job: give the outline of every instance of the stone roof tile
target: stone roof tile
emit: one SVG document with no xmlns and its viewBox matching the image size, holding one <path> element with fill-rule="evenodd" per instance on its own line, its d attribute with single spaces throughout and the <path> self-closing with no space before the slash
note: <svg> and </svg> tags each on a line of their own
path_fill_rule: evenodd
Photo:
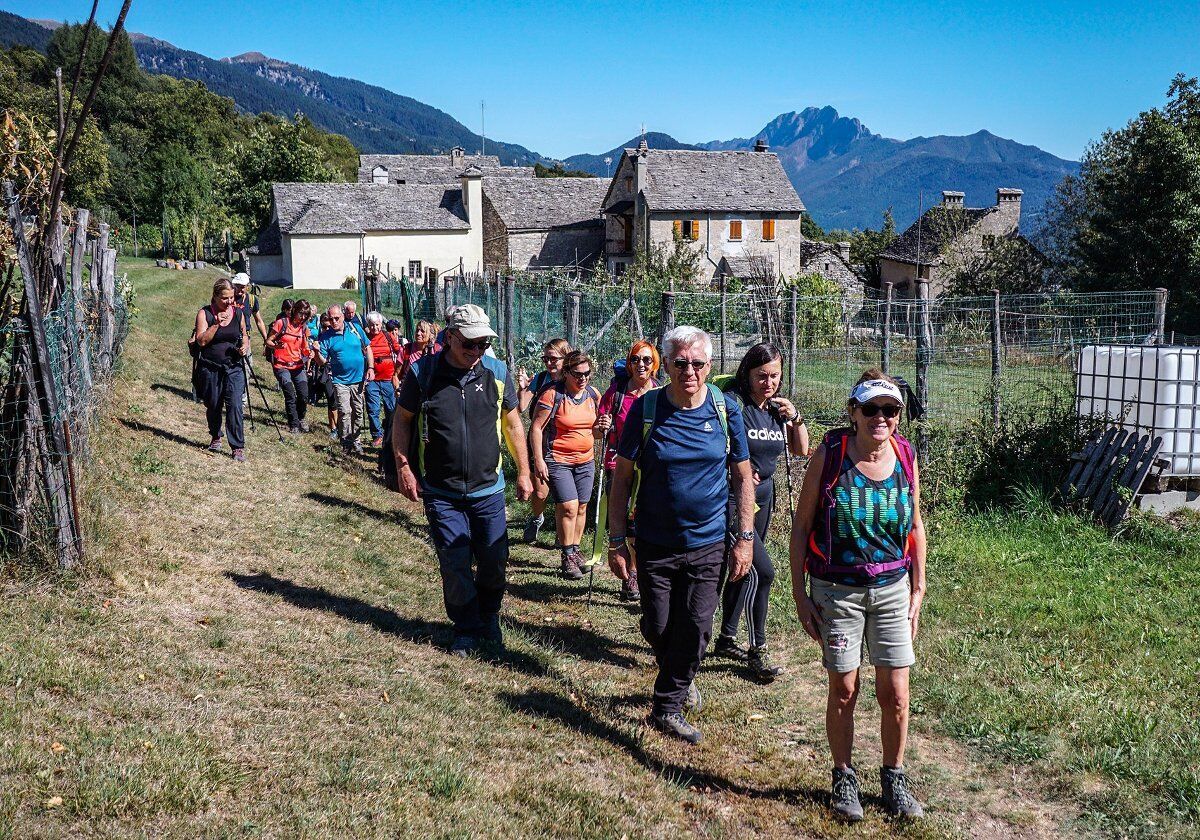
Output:
<svg viewBox="0 0 1200 840">
<path fill-rule="evenodd" d="M 611 180 L 603 178 L 563 178 L 506 179 L 484 180 L 483 192 L 508 230 L 542 230 L 591 222 L 600 223 L 600 209 Z"/>
</svg>

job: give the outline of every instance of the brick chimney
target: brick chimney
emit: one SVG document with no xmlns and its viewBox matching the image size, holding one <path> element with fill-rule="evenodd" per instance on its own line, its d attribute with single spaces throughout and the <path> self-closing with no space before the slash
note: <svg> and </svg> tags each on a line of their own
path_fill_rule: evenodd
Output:
<svg viewBox="0 0 1200 840">
<path fill-rule="evenodd" d="M 838 241 L 837 245 L 841 258 L 848 266 L 850 263 L 850 253 L 851 243 L 848 241 Z"/>
<path fill-rule="evenodd" d="M 948 208 L 962 209 L 964 205 L 964 193 L 959 191 L 954 191 L 944 190 L 942 193 L 942 206 Z"/>
<path fill-rule="evenodd" d="M 1014 188 L 998 188 L 997 193 L 997 206 L 1004 221 L 1006 230 L 1016 232 L 1019 227 L 1023 190 Z"/>
<path fill-rule="evenodd" d="M 764 137 L 759 137 L 754 146 L 754 152 L 768 152 L 769 147 Z"/>
</svg>

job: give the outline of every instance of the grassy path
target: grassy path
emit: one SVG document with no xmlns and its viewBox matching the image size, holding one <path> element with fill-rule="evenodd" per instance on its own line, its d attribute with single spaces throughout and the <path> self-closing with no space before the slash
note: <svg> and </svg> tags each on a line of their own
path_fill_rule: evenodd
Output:
<svg viewBox="0 0 1200 840">
<path fill-rule="evenodd" d="M 447 639 L 435 558 L 425 540 L 420 510 L 371 480 L 366 461 L 346 462 L 318 433 L 280 443 L 260 419 L 243 466 L 206 453 L 203 411 L 187 398 L 189 360 L 182 347 L 195 306 L 206 300 L 211 273 L 167 273 L 130 260 L 140 309 L 96 448 L 86 501 L 99 526 L 88 578 L 11 584 L 0 607 L 0 836 L 540 837 L 809 836 L 1047 836 L 1080 831 L 1072 807 L 1054 799 L 1029 769 L 986 761 L 949 737 L 918 706 L 910 764 L 932 816 L 919 826 L 901 826 L 885 820 L 877 806 L 878 718 L 864 714 L 857 753 L 871 799 L 864 824 L 847 829 L 826 817 L 827 758 L 822 724 L 823 682 L 817 651 L 781 618 L 775 647 L 790 673 L 773 687 L 754 686 L 732 665 L 711 662 L 703 671 L 705 745 L 691 750 L 664 740 L 643 726 L 653 669 L 632 611 L 618 602 L 612 577 L 598 574 L 596 603 L 586 611 L 580 586 L 559 580 L 551 551 L 516 548 L 504 615 L 509 651 L 500 661 L 454 661 L 441 649 Z"/>
</svg>

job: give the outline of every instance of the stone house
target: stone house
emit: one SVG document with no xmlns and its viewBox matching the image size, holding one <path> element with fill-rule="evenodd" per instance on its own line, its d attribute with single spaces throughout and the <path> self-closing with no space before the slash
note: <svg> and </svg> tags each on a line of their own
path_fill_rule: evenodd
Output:
<svg viewBox="0 0 1200 840">
<path fill-rule="evenodd" d="M 477 168 L 488 178 L 534 178 L 533 167 L 503 166 L 496 155 L 467 155 L 462 147 L 454 147 L 448 154 L 434 155 L 364 154 L 360 156 L 357 183 L 402 184 L 432 184 L 453 183 L 464 169 L 473 166 Z"/>
<path fill-rule="evenodd" d="M 612 275 L 622 274 L 634 260 L 636 252 L 652 244 L 671 247 L 677 235 L 702 255 L 700 280 L 712 282 L 724 271 L 736 273 L 750 261 L 772 276 L 792 276 L 805 265 L 801 215 L 805 208 L 777 158 L 760 139 L 753 151 L 705 151 L 649 149 L 644 141 L 635 149 L 625 149 L 603 203 L 607 269 Z"/>
<path fill-rule="evenodd" d="M 609 187 L 609 180 L 600 178 L 524 178 L 510 177 L 490 178 L 485 174 L 483 192 L 483 221 L 484 227 L 483 260 L 486 269 L 502 271 L 510 269 L 531 271 L 565 267 L 590 268 L 604 255 L 604 223 L 599 210 Z"/>
<path fill-rule="evenodd" d="M 956 191 L 943 191 L 941 204 L 927 211 L 887 248 L 880 255 L 880 283 L 892 283 L 896 294 L 911 297 L 917 294 L 916 285 L 918 278 L 928 280 L 930 296 L 943 292 L 946 269 L 984 253 L 985 248 L 995 239 L 1018 237 L 1022 194 L 1022 189 L 999 188 L 995 206 L 982 208 L 964 208 L 964 193 Z"/>
<path fill-rule="evenodd" d="M 356 277 L 360 257 L 375 257 L 395 274 L 419 280 L 463 267 L 470 272 L 483 269 L 483 234 L 482 171 L 474 165 L 458 173 L 457 183 L 285 183 L 272 185 L 272 217 L 248 253 L 251 278 L 258 283 L 287 285 L 299 289 L 334 289 L 342 286 L 347 277 Z"/>
</svg>

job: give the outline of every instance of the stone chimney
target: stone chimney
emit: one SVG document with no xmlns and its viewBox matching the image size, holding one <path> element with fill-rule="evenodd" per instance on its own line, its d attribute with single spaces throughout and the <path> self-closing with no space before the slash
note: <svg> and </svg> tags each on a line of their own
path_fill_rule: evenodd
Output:
<svg viewBox="0 0 1200 840">
<path fill-rule="evenodd" d="M 756 142 L 754 146 L 754 152 L 768 152 L 769 147 L 764 137 L 759 137 Z"/>
<path fill-rule="evenodd" d="M 837 245 L 841 258 L 848 266 L 850 263 L 850 253 L 851 243 L 848 241 L 838 241 Z"/>
<path fill-rule="evenodd" d="M 639 143 L 637 148 L 639 152 L 648 150 L 648 144 L 644 135 L 643 135 Z"/>
<path fill-rule="evenodd" d="M 386 184 L 389 182 L 388 169 L 382 165 L 378 165 L 373 168 L 371 176 L 373 184 Z"/>
<path fill-rule="evenodd" d="M 456 169 L 464 166 L 465 160 L 465 149 L 459 145 L 450 150 L 450 156 L 451 166 Z"/>
<path fill-rule="evenodd" d="M 948 208 L 962 209 L 964 205 L 964 201 L 965 193 L 958 191 L 943 190 L 942 193 L 942 206 Z"/>
<path fill-rule="evenodd" d="M 1006 230 L 1016 232 L 1019 227 L 1023 190 L 1014 188 L 998 188 L 997 193 L 997 207 L 1005 224 Z"/>
<path fill-rule="evenodd" d="M 473 165 L 460 172 L 460 178 L 462 193 L 462 201 L 468 222 L 473 228 L 482 225 L 482 183 L 483 171 L 478 167 Z"/>
</svg>

